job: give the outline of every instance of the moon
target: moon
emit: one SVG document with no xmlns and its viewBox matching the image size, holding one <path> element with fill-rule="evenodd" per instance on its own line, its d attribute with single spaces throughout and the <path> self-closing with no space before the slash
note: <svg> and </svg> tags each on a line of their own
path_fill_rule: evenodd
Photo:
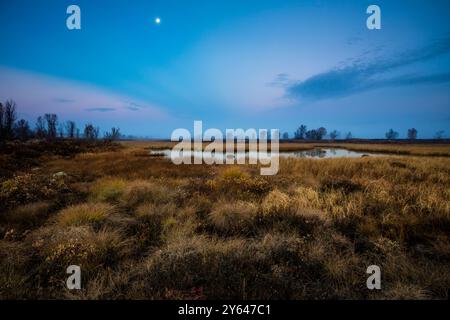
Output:
<svg viewBox="0 0 450 320">
<path fill-rule="evenodd" d="M 155 20 L 156 25 L 157 24 L 160 24 L 161 22 L 161 20 L 158 16 Z"/>
</svg>

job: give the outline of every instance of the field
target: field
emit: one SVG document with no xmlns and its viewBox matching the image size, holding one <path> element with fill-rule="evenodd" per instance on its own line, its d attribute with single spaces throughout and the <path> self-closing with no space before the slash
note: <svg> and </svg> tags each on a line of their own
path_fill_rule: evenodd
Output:
<svg viewBox="0 0 450 320">
<path fill-rule="evenodd" d="M 53 298 L 76 299 L 448 299 L 450 284 L 450 145 L 388 144 L 333 144 L 348 149 L 369 152 L 395 152 L 396 156 L 343 159 L 280 159 L 280 172 L 274 176 L 260 176 L 258 165 L 239 166 L 175 165 L 165 158 L 149 156 L 149 150 L 170 147 L 171 143 L 139 141 L 114 145 L 70 148 L 71 152 L 43 152 L 47 149 L 2 154 L 0 196 L 0 299 L 38 299 Z M 80 264 L 82 271 L 82 290 L 66 290 L 66 267 Z M 366 268 L 371 265 L 379 265 L 382 273 L 382 290 L 368 290 Z M 311 148 L 311 144 L 287 143 L 281 145 L 280 150 L 302 150 Z"/>
</svg>

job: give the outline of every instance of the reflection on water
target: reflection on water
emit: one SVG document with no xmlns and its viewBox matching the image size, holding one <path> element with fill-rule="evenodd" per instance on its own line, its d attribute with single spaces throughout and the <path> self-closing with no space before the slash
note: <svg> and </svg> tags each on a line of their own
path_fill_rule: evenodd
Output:
<svg viewBox="0 0 450 320">
<path fill-rule="evenodd" d="M 382 156 L 381 154 L 365 153 L 343 149 L 327 148 L 315 148 L 315 149 L 299 151 L 285 151 L 279 152 L 279 157 L 290 158 L 358 158 L 368 156 Z M 269 152 L 245 152 L 223 153 L 205 153 L 202 151 L 185 151 L 184 157 L 188 158 L 191 157 L 199 158 L 204 157 L 218 159 L 225 159 L 229 158 L 236 159 L 248 158 L 254 159 L 263 158 L 267 159 L 277 155 Z M 159 155 L 171 158 L 171 149 L 166 149 L 164 150 L 154 150 L 150 151 L 150 155 Z"/>
<path fill-rule="evenodd" d="M 383 156 L 383 154 L 368 153 L 348 150 L 344 149 L 326 148 L 317 148 L 315 149 L 302 151 L 284 152 L 280 152 L 280 156 L 286 157 L 307 158 L 357 158 L 369 156 Z"/>
</svg>

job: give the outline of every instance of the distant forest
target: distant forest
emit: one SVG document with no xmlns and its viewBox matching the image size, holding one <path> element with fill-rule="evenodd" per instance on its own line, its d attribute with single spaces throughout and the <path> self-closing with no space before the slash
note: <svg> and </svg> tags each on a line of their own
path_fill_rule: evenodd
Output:
<svg viewBox="0 0 450 320">
<path fill-rule="evenodd" d="M 64 122 L 60 122 L 56 114 L 45 114 L 37 118 L 33 128 L 25 119 L 17 119 L 17 111 L 16 104 L 13 100 L 8 100 L 3 105 L 0 101 L 0 141 L 13 140 L 20 140 L 24 141 L 32 139 L 44 139 L 48 140 L 65 139 L 75 139 L 96 140 L 103 139 L 106 141 L 113 141 L 121 138 L 120 129 L 114 127 L 102 134 L 100 132 L 100 128 L 91 123 L 85 124 L 83 130 L 77 127 L 76 122 L 68 120 Z"/>
<path fill-rule="evenodd" d="M 109 130 L 101 133 L 99 127 L 91 123 L 84 124 L 82 128 L 77 127 L 76 123 L 70 120 L 61 122 L 56 114 L 45 114 L 37 118 L 33 127 L 24 119 L 17 119 L 17 110 L 16 103 L 12 100 L 8 100 L 3 105 L 0 101 L 0 142 L 10 140 L 20 140 L 24 141 L 32 139 L 44 139 L 48 140 L 65 139 L 83 139 L 92 141 L 102 139 L 106 141 L 112 141 L 120 139 L 135 139 L 135 137 L 122 135 L 119 128 L 113 127 Z M 291 140 L 320 141 L 326 139 L 333 141 L 338 140 L 351 140 L 356 139 L 350 131 L 343 135 L 337 130 L 328 131 L 325 127 L 321 127 L 308 130 L 308 126 L 301 124 L 292 136 L 287 132 L 284 132 L 281 138 L 283 140 Z M 418 130 L 415 128 L 409 128 L 406 133 L 406 139 L 412 141 L 418 139 Z M 394 140 L 399 139 L 400 133 L 391 128 L 385 134 L 385 139 L 390 140 Z M 445 132 L 439 129 L 434 136 L 433 140 L 441 140 L 445 138 Z"/>
</svg>

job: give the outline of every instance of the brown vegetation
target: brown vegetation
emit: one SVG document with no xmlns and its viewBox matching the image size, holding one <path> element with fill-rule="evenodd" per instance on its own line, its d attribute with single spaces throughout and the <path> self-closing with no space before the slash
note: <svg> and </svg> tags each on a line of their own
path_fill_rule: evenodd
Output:
<svg viewBox="0 0 450 320">
<path fill-rule="evenodd" d="M 427 146 L 410 152 L 421 156 L 344 159 L 281 159 L 280 171 L 277 176 L 261 177 L 257 166 L 238 166 L 174 165 L 165 158 L 145 156 L 145 151 L 156 146 L 147 142 L 125 143 L 125 148 L 75 154 L 70 157 L 58 156 L 39 158 L 38 170 L 16 171 L 14 176 L 4 178 L 0 186 L 0 298 L 136 299 L 204 299 L 208 298 L 235 299 L 411 299 L 447 298 L 450 279 L 450 158 L 424 156 L 439 148 L 439 154 L 450 154 L 448 146 Z M 82 291 L 68 291 L 65 287 L 66 267 L 76 263 L 82 267 Z M 374 263 L 382 269 L 382 291 L 371 291 L 366 288 L 366 268 Z M 390 145 L 370 145 L 384 150 L 393 149 Z"/>
</svg>

